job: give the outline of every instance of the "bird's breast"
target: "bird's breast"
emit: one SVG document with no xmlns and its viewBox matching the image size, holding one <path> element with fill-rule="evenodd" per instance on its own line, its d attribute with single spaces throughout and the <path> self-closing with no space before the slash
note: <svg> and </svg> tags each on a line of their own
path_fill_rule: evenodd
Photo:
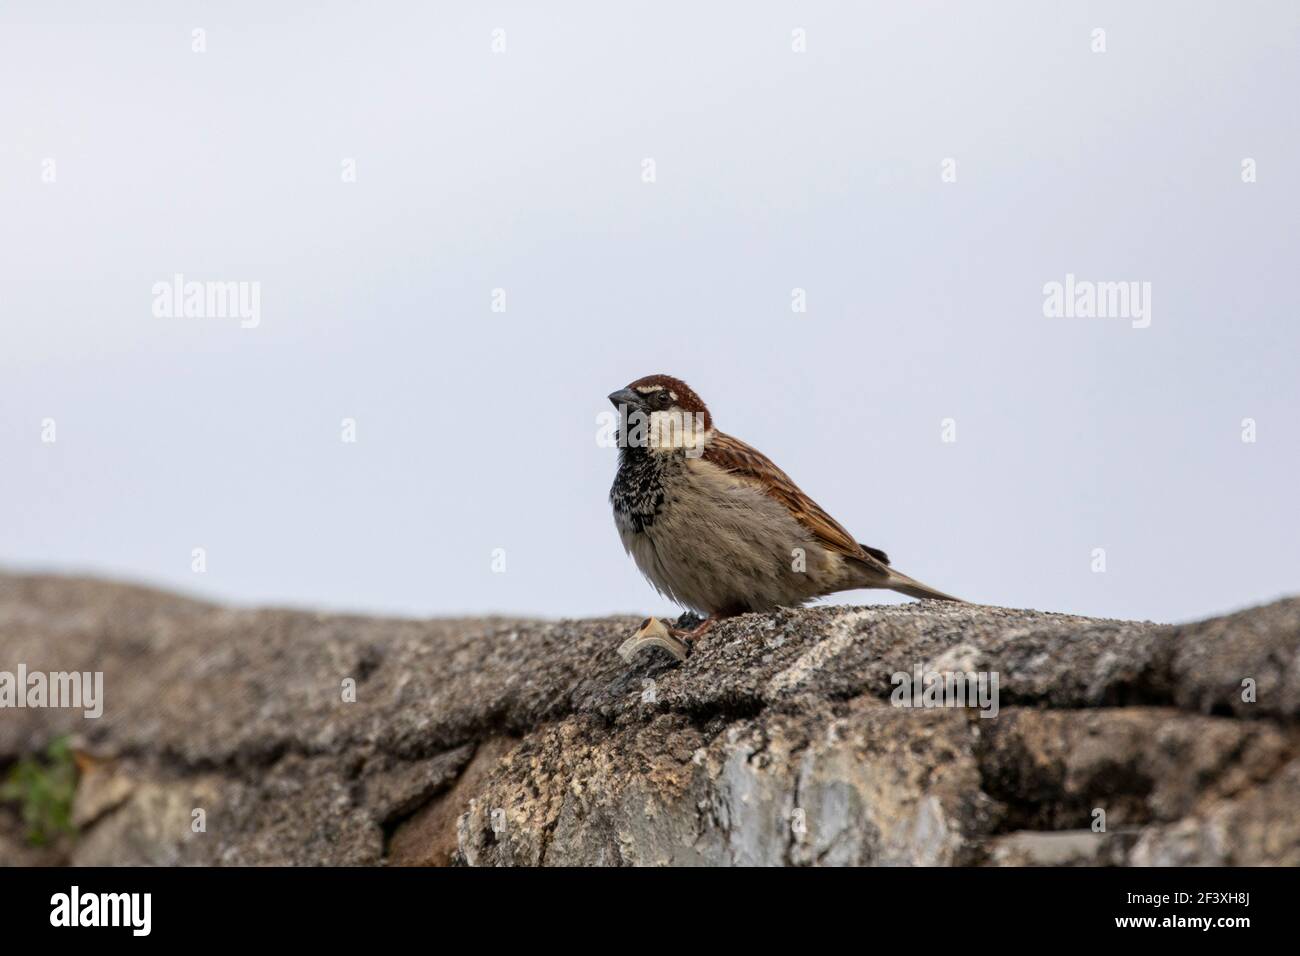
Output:
<svg viewBox="0 0 1300 956">
<path fill-rule="evenodd" d="M 829 556 L 783 505 L 751 483 L 739 479 L 707 461 L 658 454 L 645 461 L 625 462 L 610 494 L 622 541 L 642 572 L 661 591 L 683 605 L 705 613 L 726 613 L 800 603 L 826 588 Z"/>
<path fill-rule="evenodd" d="M 669 486 L 678 475 L 680 468 L 673 460 L 674 456 L 653 454 L 643 449 L 624 449 L 610 494 L 610 499 L 620 530 L 642 533 L 652 527 L 662 514 L 669 496 Z"/>
</svg>

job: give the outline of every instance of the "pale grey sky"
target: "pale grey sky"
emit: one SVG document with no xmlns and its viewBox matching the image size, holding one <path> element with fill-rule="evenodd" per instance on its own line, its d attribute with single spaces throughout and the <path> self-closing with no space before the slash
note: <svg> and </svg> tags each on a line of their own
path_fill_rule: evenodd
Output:
<svg viewBox="0 0 1300 956">
<path fill-rule="evenodd" d="M 646 373 L 670 372 L 696 386 L 721 427 L 765 451 L 864 542 L 887 550 L 901 570 L 972 601 L 1110 616 L 1182 620 L 1300 592 L 1298 222 L 1300 6 L 1294 3 L 656 3 L 323 4 L 295 14 L 261 3 L 141 3 L 125 14 L 94 4 L 5 3 L 0 21 L 0 567 L 101 573 L 229 600 L 416 614 L 501 612 L 563 616 L 670 611 L 622 553 L 606 502 L 617 454 L 594 441 L 607 393 Z M 179 272 L 191 280 L 260 283 L 260 321 L 155 316 L 152 287 Z M 1150 320 L 1044 317 L 1044 284 L 1078 279 L 1151 283 Z M 206 574 L 191 571 L 192 548 L 206 548 Z M 793 288 L 806 289 L 807 312 L 791 311 Z M 342 419 L 356 419 L 356 443 L 341 441 Z M 506 312 L 491 310 L 494 288 L 506 289 Z M 894 600 L 860 591 L 834 601 Z"/>
</svg>

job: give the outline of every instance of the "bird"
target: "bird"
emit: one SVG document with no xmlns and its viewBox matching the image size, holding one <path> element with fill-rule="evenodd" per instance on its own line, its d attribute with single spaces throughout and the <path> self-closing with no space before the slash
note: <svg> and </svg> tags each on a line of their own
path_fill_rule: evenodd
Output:
<svg viewBox="0 0 1300 956">
<path fill-rule="evenodd" d="M 819 596 L 850 589 L 890 589 L 915 598 L 962 602 L 892 568 L 886 552 L 860 543 L 767 457 L 746 443 L 715 428 L 710 411 L 698 394 L 681 379 L 660 373 L 638 379 L 607 397 L 618 411 L 619 463 L 609 497 L 622 545 L 658 592 L 705 618 L 693 630 L 668 629 L 692 646 L 721 619 L 785 606 L 799 606 Z"/>
</svg>

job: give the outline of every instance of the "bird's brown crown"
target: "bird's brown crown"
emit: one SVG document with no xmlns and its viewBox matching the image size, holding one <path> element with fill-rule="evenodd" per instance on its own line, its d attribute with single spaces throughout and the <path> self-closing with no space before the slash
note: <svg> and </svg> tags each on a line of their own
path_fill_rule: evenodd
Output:
<svg viewBox="0 0 1300 956">
<path fill-rule="evenodd" d="M 702 415 L 705 430 L 712 427 L 711 415 L 704 402 L 692 388 L 680 379 L 665 374 L 656 374 L 641 378 L 631 383 L 628 388 L 643 395 L 651 396 L 659 392 L 666 392 L 672 400 L 672 404 L 687 413 Z"/>
</svg>

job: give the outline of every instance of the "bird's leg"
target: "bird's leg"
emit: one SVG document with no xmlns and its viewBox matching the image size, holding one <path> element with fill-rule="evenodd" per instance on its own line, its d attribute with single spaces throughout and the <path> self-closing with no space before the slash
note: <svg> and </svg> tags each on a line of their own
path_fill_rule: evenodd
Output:
<svg viewBox="0 0 1300 956">
<path fill-rule="evenodd" d="M 669 632 L 674 636 L 682 640 L 692 647 L 710 630 L 714 627 L 718 620 L 718 615 L 712 615 L 690 630 L 681 629 L 674 627 L 669 628 Z"/>
<path fill-rule="evenodd" d="M 684 639 L 693 644 L 700 640 L 706 633 L 714 627 L 718 619 L 714 616 L 709 616 L 695 628 L 685 634 Z"/>
</svg>

